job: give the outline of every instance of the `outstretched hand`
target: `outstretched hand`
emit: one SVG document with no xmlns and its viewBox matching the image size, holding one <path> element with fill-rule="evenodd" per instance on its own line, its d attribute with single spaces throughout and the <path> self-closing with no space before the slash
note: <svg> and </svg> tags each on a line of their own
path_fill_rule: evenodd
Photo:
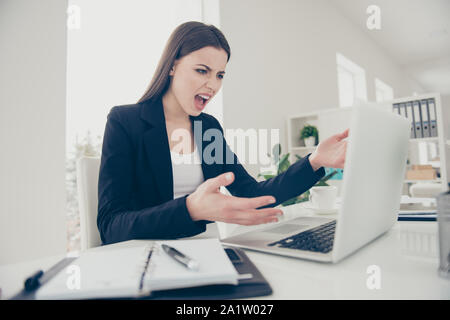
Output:
<svg viewBox="0 0 450 320">
<path fill-rule="evenodd" d="M 216 177 L 209 179 L 204 182 L 191 194 L 186 199 L 186 205 L 189 213 L 193 221 L 203 220 L 216 221 L 245 225 L 254 225 L 279 221 L 277 217 L 283 214 L 282 210 L 277 208 L 258 208 L 265 206 L 274 204 L 277 200 L 272 196 L 262 196 L 251 198 L 245 198 L 226 195 L 220 192 L 220 187 L 230 185 L 234 180 L 234 174 L 231 172 L 227 172 Z"/>
<path fill-rule="evenodd" d="M 347 140 L 343 140 L 348 137 L 349 133 L 348 127 L 344 132 L 334 135 L 319 143 L 316 149 L 309 158 L 310 163 L 315 171 L 321 167 L 340 168 L 344 168 L 347 146 Z"/>
</svg>

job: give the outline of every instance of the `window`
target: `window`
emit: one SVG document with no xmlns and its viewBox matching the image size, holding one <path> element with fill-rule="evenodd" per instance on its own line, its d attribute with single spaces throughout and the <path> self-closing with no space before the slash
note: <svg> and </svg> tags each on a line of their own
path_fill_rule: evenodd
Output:
<svg viewBox="0 0 450 320">
<path fill-rule="evenodd" d="M 66 124 L 66 164 L 68 235 L 68 251 L 76 251 L 80 249 L 80 223 L 78 209 L 76 183 L 76 160 L 82 156 L 100 156 L 103 135 L 108 113 L 113 106 L 136 103 L 144 92 L 150 82 L 165 44 L 171 33 L 178 25 L 186 21 L 202 21 L 219 26 L 218 1 L 204 0 L 136 0 L 131 4 L 125 1 L 95 0 L 69 0 L 68 14 L 67 57 L 67 101 Z M 205 111 L 212 114 L 221 121 L 222 117 L 222 95 L 218 94 Z"/>
<path fill-rule="evenodd" d="M 355 102 L 357 100 L 367 101 L 366 79 L 365 74 L 365 70 L 338 52 L 336 55 L 337 67 L 339 99 L 339 105 L 342 107 L 352 106 Z"/>
<path fill-rule="evenodd" d="M 439 156 L 437 142 L 433 141 L 421 141 L 419 142 L 418 143 L 418 148 L 419 164 L 428 164 L 439 163 Z"/>
<path fill-rule="evenodd" d="M 376 101 L 380 102 L 388 100 L 392 100 L 394 97 L 393 91 L 392 87 L 391 87 L 379 79 L 375 77 L 375 81 Z"/>
</svg>

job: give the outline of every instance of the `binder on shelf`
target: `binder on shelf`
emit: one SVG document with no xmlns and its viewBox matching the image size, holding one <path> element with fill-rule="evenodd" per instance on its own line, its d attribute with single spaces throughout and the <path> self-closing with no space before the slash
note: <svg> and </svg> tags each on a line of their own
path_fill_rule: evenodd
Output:
<svg viewBox="0 0 450 320">
<path fill-rule="evenodd" d="M 422 119 L 422 126 L 423 138 L 431 137 L 430 133 L 429 118 L 429 113 L 428 104 L 427 100 L 420 100 L 419 103 L 421 111 Z"/>
<path fill-rule="evenodd" d="M 430 124 L 430 137 L 436 137 L 438 136 L 437 129 L 437 120 L 436 107 L 434 99 L 432 98 L 433 99 L 428 99 L 428 106 L 430 114 L 429 120 Z"/>
<path fill-rule="evenodd" d="M 410 116 L 412 115 L 408 114 L 408 112 L 407 105 L 405 103 L 401 103 L 400 106 L 400 108 L 404 111 L 402 111 L 406 118 L 410 119 Z M 412 123 L 412 120 L 411 121 Z"/>
<path fill-rule="evenodd" d="M 399 114 L 406 118 L 408 118 L 406 112 L 406 108 L 405 110 L 404 105 L 405 104 L 401 103 L 399 105 L 398 103 L 399 113 Z"/>
<path fill-rule="evenodd" d="M 415 100 L 417 101 L 412 101 L 413 110 L 414 114 L 415 126 L 415 137 L 418 138 L 423 138 L 422 125 L 422 118 L 420 106 L 419 101 Z"/>
<path fill-rule="evenodd" d="M 412 110 L 409 108 L 407 103 L 402 103 L 401 102 L 400 107 L 403 111 L 402 112 L 409 121 L 410 121 L 411 125 L 411 131 L 410 138 L 414 138 L 415 136 L 415 131 L 413 118 L 412 114 Z"/>
<path fill-rule="evenodd" d="M 411 125 L 411 133 L 410 138 L 416 138 L 416 133 L 415 124 L 416 120 L 415 119 L 415 115 L 412 102 L 410 101 L 408 102 L 406 102 L 405 106 L 407 110 L 408 115 L 410 115 Z"/>
<path fill-rule="evenodd" d="M 400 114 L 399 105 L 400 104 L 393 104 L 393 113 Z"/>
</svg>

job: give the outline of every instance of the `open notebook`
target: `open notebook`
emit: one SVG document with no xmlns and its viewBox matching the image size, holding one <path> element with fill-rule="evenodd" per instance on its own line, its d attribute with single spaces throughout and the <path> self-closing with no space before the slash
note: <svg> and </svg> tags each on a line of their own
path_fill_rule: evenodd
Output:
<svg viewBox="0 0 450 320">
<path fill-rule="evenodd" d="M 65 268 L 36 292 L 36 299 L 80 299 L 134 297 L 148 295 L 153 291 L 200 286 L 214 284 L 238 284 L 238 273 L 226 254 L 218 239 L 196 239 L 188 240 L 155 241 L 151 246 L 112 249 L 100 252 L 86 252 Z M 196 270 L 191 270 L 176 262 L 161 249 L 162 242 L 169 245 L 198 261 L 200 267 Z"/>
</svg>

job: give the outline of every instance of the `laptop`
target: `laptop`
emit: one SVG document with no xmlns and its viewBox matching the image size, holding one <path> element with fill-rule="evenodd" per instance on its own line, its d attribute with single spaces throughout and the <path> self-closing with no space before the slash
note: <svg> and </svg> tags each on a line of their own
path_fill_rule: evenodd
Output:
<svg viewBox="0 0 450 320">
<path fill-rule="evenodd" d="M 342 184 L 341 205 L 335 218 L 308 216 L 295 218 L 270 226 L 221 239 L 222 243 L 226 245 L 250 249 L 268 253 L 324 262 L 336 263 L 364 246 L 389 230 L 397 220 L 400 203 L 403 180 L 405 175 L 411 124 L 409 120 L 380 106 L 364 104 L 353 108 Z"/>
</svg>

